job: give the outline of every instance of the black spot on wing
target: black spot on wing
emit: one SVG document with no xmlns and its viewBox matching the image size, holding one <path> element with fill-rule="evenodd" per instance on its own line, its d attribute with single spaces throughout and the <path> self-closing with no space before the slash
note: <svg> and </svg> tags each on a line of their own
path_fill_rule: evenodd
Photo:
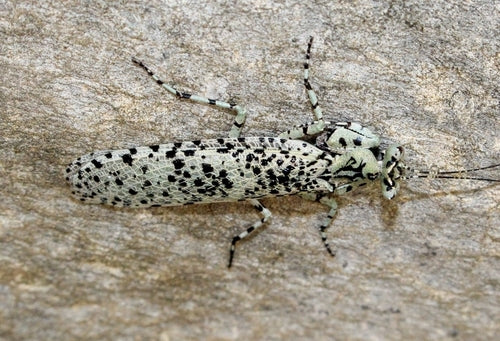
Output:
<svg viewBox="0 0 500 341">
<path fill-rule="evenodd" d="M 130 154 L 125 154 L 123 155 L 122 156 L 122 160 L 124 163 L 130 165 L 128 166 L 132 166 L 133 160 Z"/>
<path fill-rule="evenodd" d="M 178 170 L 183 168 L 185 166 L 185 162 L 183 160 L 179 159 L 177 159 L 173 160 L 173 162 L 174 168 Z"/>
<path fill-rule="evenodd" d="M 95 167 L 99 169 L 100 168 L 103 166 L 102 163 L 101 163 L 98 161 L 94 159 L 90 162 L 95 166 Z"/>
<path fill-rule="evenodd" d="M 213 166 L 207 163 L 202 163 L 202 169 L 205 174 L 213 172 L 214 170 Z"/>
</svg>

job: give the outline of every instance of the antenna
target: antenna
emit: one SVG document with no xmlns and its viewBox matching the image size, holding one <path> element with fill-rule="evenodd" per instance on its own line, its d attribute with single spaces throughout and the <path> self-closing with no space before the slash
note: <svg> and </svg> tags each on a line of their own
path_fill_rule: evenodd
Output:
<svg viewBox="0 0 500 341">
<path fill-rule="evenodd" d="M 452 171 L 426 170 L 419 170 L 408 168 L 409 174 L 403 177 L 406 179 L 415 178 L 428 178 L 451 179 L 461 179 L 481 181 L 494 182 L 500 182 L 500 179 L 495 179 L 483 177 L 468 176 L 467 174 L 472 172 L 495 168 L 500 166 L 500 164 L 496 164 L 488 166 L 468 169 Z"/>
</svg>

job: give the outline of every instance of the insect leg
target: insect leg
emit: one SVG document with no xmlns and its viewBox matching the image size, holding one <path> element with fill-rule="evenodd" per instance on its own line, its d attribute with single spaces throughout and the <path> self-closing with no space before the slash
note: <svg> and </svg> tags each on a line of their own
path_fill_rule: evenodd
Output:
<svg viewBox="0 0 500 341">
<path fill-rule="evenodd" d="M 308 45 L 306 55 L 306 59 L 304 63 L 304 84 L 309 100 L 314 115 L 315 121 L 313 122 L 298 126 L 279 135 L 280 138 L 293 139 L 298 139 L 302 138 L 306 136 L 316 135 L 322 132 L 329 123 L 323 120 L 323 114 L 318 102 L 317 96 L 311 86 L 309 79 L 309 63 L 313 38 L 311 35 Z"/>
<path fill-rule="evenodd" d="M 159 78 L 154 72 L 141 61 L 133 57 L 132 60 L 133 62 L 142 68 L 154 79 L 156 83 L 160 85 L 169 92 L 177 96 L 178 98 L 191 100 L 191 101 L 199 103 L 213 105 L 221 108 L 228 109 L 234 111 L 236 115 L 231 129 L 229 133 L 229 137 L 237 137 L 240 135 L 241 129 L 245 121 L 246 115 L 244 108 L 236 104 L 207 98 L 202 96 L 195 95 L 179 91 Z"/>
<path fill-rule="evenodd" d="M 314 115 L 316 121 L 323 121 L 323 116 L 322 111 L 319 105 L 317 97 L 309 82 L 309 63 L 311 52 L 311 50 L 313 39 L 311 35 L 308 45 L 306 55 L 306 60 L 304 63 L 304 83 Z"/>
<path fill-rule="evenodd" d="M 263 217 L 237 236 L 234 237 L 231 243 L 229 259 L 228 268 L 231 267 L 233 258 L 234 256 L 236 243 L 248 236 L 251 233 L 256 230 L 266 222 L 271 216 L 271 212 L 258 201 L 254 199 L 250 199 L 249 202 L 261 213 Z"/>
<path fill-rule="evenodd" d="M 327 240 L 326 232 L 325 232 L 328 227 L 332 221 L 334 217 L 337 210 L 337 204 L 334 198 L 329 196 L 322 195 L 317 193 L 306 192 L 304 193 L 300 193 L 300 196 L 305 199 L 319 202 L 329 207 L 330 209 L 326 217 L 318 228 L 321 236 L 322 241 L 327 251 L 331 256 L 335 257 L 335 252 L 331 249 L 329 244 Z"/>
</svg>

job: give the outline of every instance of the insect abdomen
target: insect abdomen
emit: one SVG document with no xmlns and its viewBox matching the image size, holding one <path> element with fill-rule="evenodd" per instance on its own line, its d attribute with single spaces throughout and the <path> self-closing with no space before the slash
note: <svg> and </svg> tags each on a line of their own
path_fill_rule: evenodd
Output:
<svg viewBox="0 0 500 341">
<path fill-rule="evenodd" d="M 71 185 L 73 194 L 82 201 L 89 203 L 101 203 L 119 206 L 148 207 L 240 200 L 254 198 L 294 194 L 312 188 L 317 191 L 329 191 L 317 177 L 324 173 L 325 169 L 332 161 L 331 156 L 303 141 L 272 138 L 251 138 L 231 138 L 175 143 L 127 149 L 95 152 L 81 157 L 67 167 L 67 179 Z"/>
</svg>

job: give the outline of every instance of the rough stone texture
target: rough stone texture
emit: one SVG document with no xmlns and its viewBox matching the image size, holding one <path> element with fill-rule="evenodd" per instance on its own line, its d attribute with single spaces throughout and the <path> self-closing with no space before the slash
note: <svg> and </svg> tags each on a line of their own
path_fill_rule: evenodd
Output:
<svg viewBox="0 0 500 341">
<path fill-rule="evenodd" d="M 399 197 L 389 203 L 380 198 L 378 185 L 339 199 L 340 211 L 328 235 L 339 252 L 334 260 L 327 255 L 315 230 L 325 209 L 295 197 L 262 200 L 275 215 L 263 231 L 238 247 L 233 269 L 225 269 L 230 238 L 258 217 L 247 203 L 132 210 L 83 205 L 71 199 L 63 177 L 64 166 L 78 156 L 97 149 L 121 148 L 162 142 L 224 136 L 231 125 L 231 113 L 179 101 L 154 84 L 145 73 L 130 62 L 132 54 L 183 90 L 236 101 L 249 110 L 245 136 L 271 135 L 312 118 L 302 87 L 302 62 L 308 36 L 314 34 L 311 80 L 329 120 L 352 120 L 371 125 L 380 134 L 408 146 L 408 163 L 424 168 L 434 164 L 447 170 L 499 162 L 499 7 L 492 1 L 323 1 L 314 5 L 304 1 L 175 1 L 123 2 L 89 1 L 20 1 L 0 1 L 0 189 L 0 339 L 158 339 L 165 340 L 302 339 L 329 340 L 428 339 L 492 339 L 499 334 L 500 306 L 500 218 L 498 186 L 460 181 L 415 181 L 404 186 Z M 498 179 L 498 170 L 485 174 Z"/>
</svg>

